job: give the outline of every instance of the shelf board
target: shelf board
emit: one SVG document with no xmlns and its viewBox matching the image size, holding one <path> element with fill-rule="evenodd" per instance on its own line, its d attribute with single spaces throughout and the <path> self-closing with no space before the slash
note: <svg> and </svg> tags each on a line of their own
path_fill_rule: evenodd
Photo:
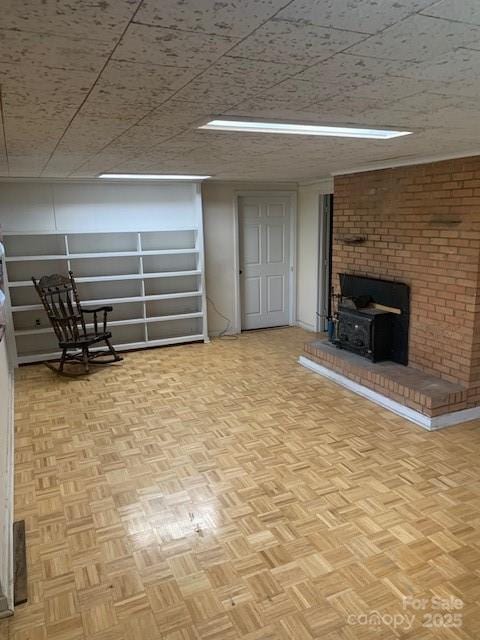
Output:
<svg viewBox="0 0 480 640">
<path fill-rule="evenodd" d="M 142 324 L 155 322 L 199 318 L 203 316 L 203 312 L 194 312 L 190 313 L 186 313 L 171 315 L 129 319 L 125 320 L 113 320 L 108 322 L 108 327 L 119 326 L 128 326 L 134 324 Z M 15 336 L 21 336 L 47 334 L 53 334 L 53 329 L 50 327 L 40 327 L 31 329 L 17 330 L 14 332 Z M 87 323 L 86 326 L 89 329 L 94 327 L 94 323 Z"/>
<path fill-rule="evenodd" d="M 142 279 L 151 279 L 168 277 L 172 277 L 191 276 L 201 275 L 202 271 L 198 269 L 194 270 L 190 270 L 169 272 L 158 272 L 146 273 L 142 274 Z"/>
<path fill-rule="evenodd" d="M 192 292 L 180 292 L 164 294 L 151 295 L 139 296 L 127 298 L 113 298 L 98 300 L 86 300 L 82 302 L 82 306 L 92 306 L 113 304 L 135 302 L 147 302 L 151 301 L 172 299 L 194 297 L 202 296 L 202 291 L 194 291 Z"/>
<path fill-rule="evenodd" d="M 82 306 L 98 306 L 119 304 L 137 302 L 147 302 L 151 301 L 175 299 L 180 298 L 197 297 L 202 296 L 202 291 L 195 291 L 191 292 L 181 292 L 164 294 L 140 296 L 121 298 L 112 298 L 93 300 L 86 300 L 82 301 Z M 34 304 L 32 305 L 23 305 L 10 307 L 12 312 L 17 312 L 39 310 L 43 310 L 43 305 L 39 304 Z"/>
<path fill-rule="evenodd" d="M 145 320 L 146 323 L 151 323 L 165 321 L 179 320 L 188 319 L 199 318 L 203 317 L 203 312 L 193 312 L 191 313 L 186 313 L 170 315 L 150 317 L 147 317 Z"/>
<path fill-rule="evenodd" d="M 159 272 L 139 274 L 128 274 L 122 275 L 100 276 L 75 277 L 76 283 L 85 283 L 104 282 L 130 280 L 136 280 L 160 278 L 172 277 L 191 276 L 201 275 L 201 270 L 190 270 L 186 271 L 164 272 Z M 9 288 L 33 286 L 33 282 L 30 280 L 25 281 L 9 281 Z"/>
<path fill-rule="evenodd" d="M 194 248 L 186 249 L 170 249 L 156 250 L 112 252 L 88 253 L 75 253 L 51 255 L 23 256 L 13 256 L 4 258 L 6 262 L 25 262 L 46 261 L 61 260 L 90 259 L 121 257 L 137 257 L 146 256 L 169 255 L 179 255 L 198 254 L 200 249 Z"/>
<path fill-rule="evenodd" d="M 48 230 L 24 231 L 4 231 L 2 232 L 4 236 L 35 236 L 39 235 L 66 236 L 97 234 L 138 234 L 176 232 L 182 232 L 187 231 L 194 232 L 198 231 L 198 227 L 178 227 L 180 228 L 164 229 L 148 229 L 144 230 L 134 229 L 124 229 L 120 230 L 110 229 L 71 231 Z"/>
<path fill-rule="evenodd" d="M 202 334 L 195 334 L 184 336 L 136 342 L 115 345 L 115 349 L 120 351 L 141 349 L 151 347 L 171 345 L 191 342 L 208 341 L 206 337 Z M 51 352 L 49 353 L 23 354 L 19 354 L 18 359 L 19 364 L 22 364 L 34 362 L 40 362 L 46 360 L 51 360 L 60 358 L 61 352 Z"/>
<path fill-rule="evenodd" d="M 28 329 L 20 330 L 15 330 L 14 334 L 17 336 L 38 335 L 41 334 L 53 334 L 53 329 L 50 327 L 41 327 L 39 328 Z M 114 326 L 128 326 L 132 324 L 145 324 L 145 318 L 133 318 L 135 319 L 121 320 L 113 320 L 108 322 L 107 328 Z M 86 324 L 87 329 L 93 328 L 95 324 L 91 323 Z M 97 325 L 101 325 L 100 321 Z"/>
</svg>

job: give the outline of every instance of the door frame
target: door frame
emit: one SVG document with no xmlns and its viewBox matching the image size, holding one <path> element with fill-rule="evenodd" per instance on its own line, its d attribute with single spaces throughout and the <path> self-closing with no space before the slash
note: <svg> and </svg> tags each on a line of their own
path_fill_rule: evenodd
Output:
<svg viewBox="0 0 480 640">
<path fill-rule="evenodd" d="M 319 210 L 318 217 L 318 237 L 317 292 L 316 315 L 316 324 L 315 328 L 317 333 L 327 331 L 327 319 L 331 312 L 332 261 L 332 247 L 333 243 L 332 239 L 333 223 L 333 194 L 324 194 L 322 193 L 318 195 L 318 206 Z"/>
<path fill-rule="evenodd" d="M 234 210 L 234 271 L 235 275 L 234 282 L 234 333 L 241 333 L 242 329 L 241 322 L 241 310 L 240 259 L 239 199 L 242 197 L 260 197 L 277 196 L 289 198 L 290 206 L 290 229 L 289 294 L 289 326 L 296 325 L 296 277 L 297 267 L 296 263 L 297 235 L 297 191 L 293 190 L 285 190 L 281 191 L 275 190 L 240 190 L 234 192 L 233 212 Z"/>
</svg>

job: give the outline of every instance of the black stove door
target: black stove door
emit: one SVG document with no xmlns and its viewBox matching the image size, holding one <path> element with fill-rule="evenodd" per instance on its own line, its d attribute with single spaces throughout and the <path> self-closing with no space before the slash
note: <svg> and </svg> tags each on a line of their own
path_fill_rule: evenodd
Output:
<svg viewBox="0 0 480 640">
<path fill-rule="evenodd" d="M 344 312 L 340 312 L 338 324 L 338 340 L 341 347 L 362 355 L 368 356 L 371 348 L 371 323 L 370 319 L 364 318 L 359 318 Z"/>
</svg>

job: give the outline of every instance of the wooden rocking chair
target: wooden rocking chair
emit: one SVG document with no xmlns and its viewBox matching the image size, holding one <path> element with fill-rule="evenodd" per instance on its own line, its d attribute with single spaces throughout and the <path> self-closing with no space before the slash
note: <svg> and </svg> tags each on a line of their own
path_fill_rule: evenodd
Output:
<svg viewBox="0 0 480 640">
<path fill-rule="evenodd" d="M 43 363 L 57 373 L 69 376 L 75 376 L 88 374 L 90 365 L 106 365 L 123 360 L 116 352 L 110 341 L 112 336 L 111 332 L 107 331 L 107 314 L 112 311 L 112 306 L 106 306 L 93 309 L 82 308 L 72 271 L 69 271 L 69 277 L 56 274 L 42 277 L 39 281 L 32 277 L 33 284 L 40 298 L 59 342 L 62 353 L 58 368 L 47 362 Z M 77 373 L 63 371 L 66 362 L 83 364 L 83 371 Z M 108 349 L 91 351 L 90 347 L 104 341 Z M 85 318 L 85 314 L 92 314 L 93 328 L 88 327 Z M 100 324 L 98 314 L 103 313 Z"/>
</svg>

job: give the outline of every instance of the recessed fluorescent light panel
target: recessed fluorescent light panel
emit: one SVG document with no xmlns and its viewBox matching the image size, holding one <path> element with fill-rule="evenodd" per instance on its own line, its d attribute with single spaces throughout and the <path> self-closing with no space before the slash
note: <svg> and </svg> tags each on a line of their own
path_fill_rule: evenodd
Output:
<svg viewBox="0 0 480 640">
<path fill-rule="evenodd" d="M 154 174 L 122 174 L 107 173 L 98 175 L 98 178 L 109 179 L 127 179 L 150 180 L 178 180 L 189 181 L 204 180 L 209 178 L 212 176 L 188 175 L 176 175 Z"/>
<path fill-rule="evenodd" d="M 290 123 L 270 122 L 239 121 L 231 120 L 213 120 L 198 128 L 219 131 L 235 131 L 255 133 L 265 133 L 286 134 L 309 135 L 339 137 L 358 138 L 384 140 L 411 134 L 413 132 L 405 131 L 401 131 L 359 128 L 316 125 L 307 125 Z"/>
</svg>

